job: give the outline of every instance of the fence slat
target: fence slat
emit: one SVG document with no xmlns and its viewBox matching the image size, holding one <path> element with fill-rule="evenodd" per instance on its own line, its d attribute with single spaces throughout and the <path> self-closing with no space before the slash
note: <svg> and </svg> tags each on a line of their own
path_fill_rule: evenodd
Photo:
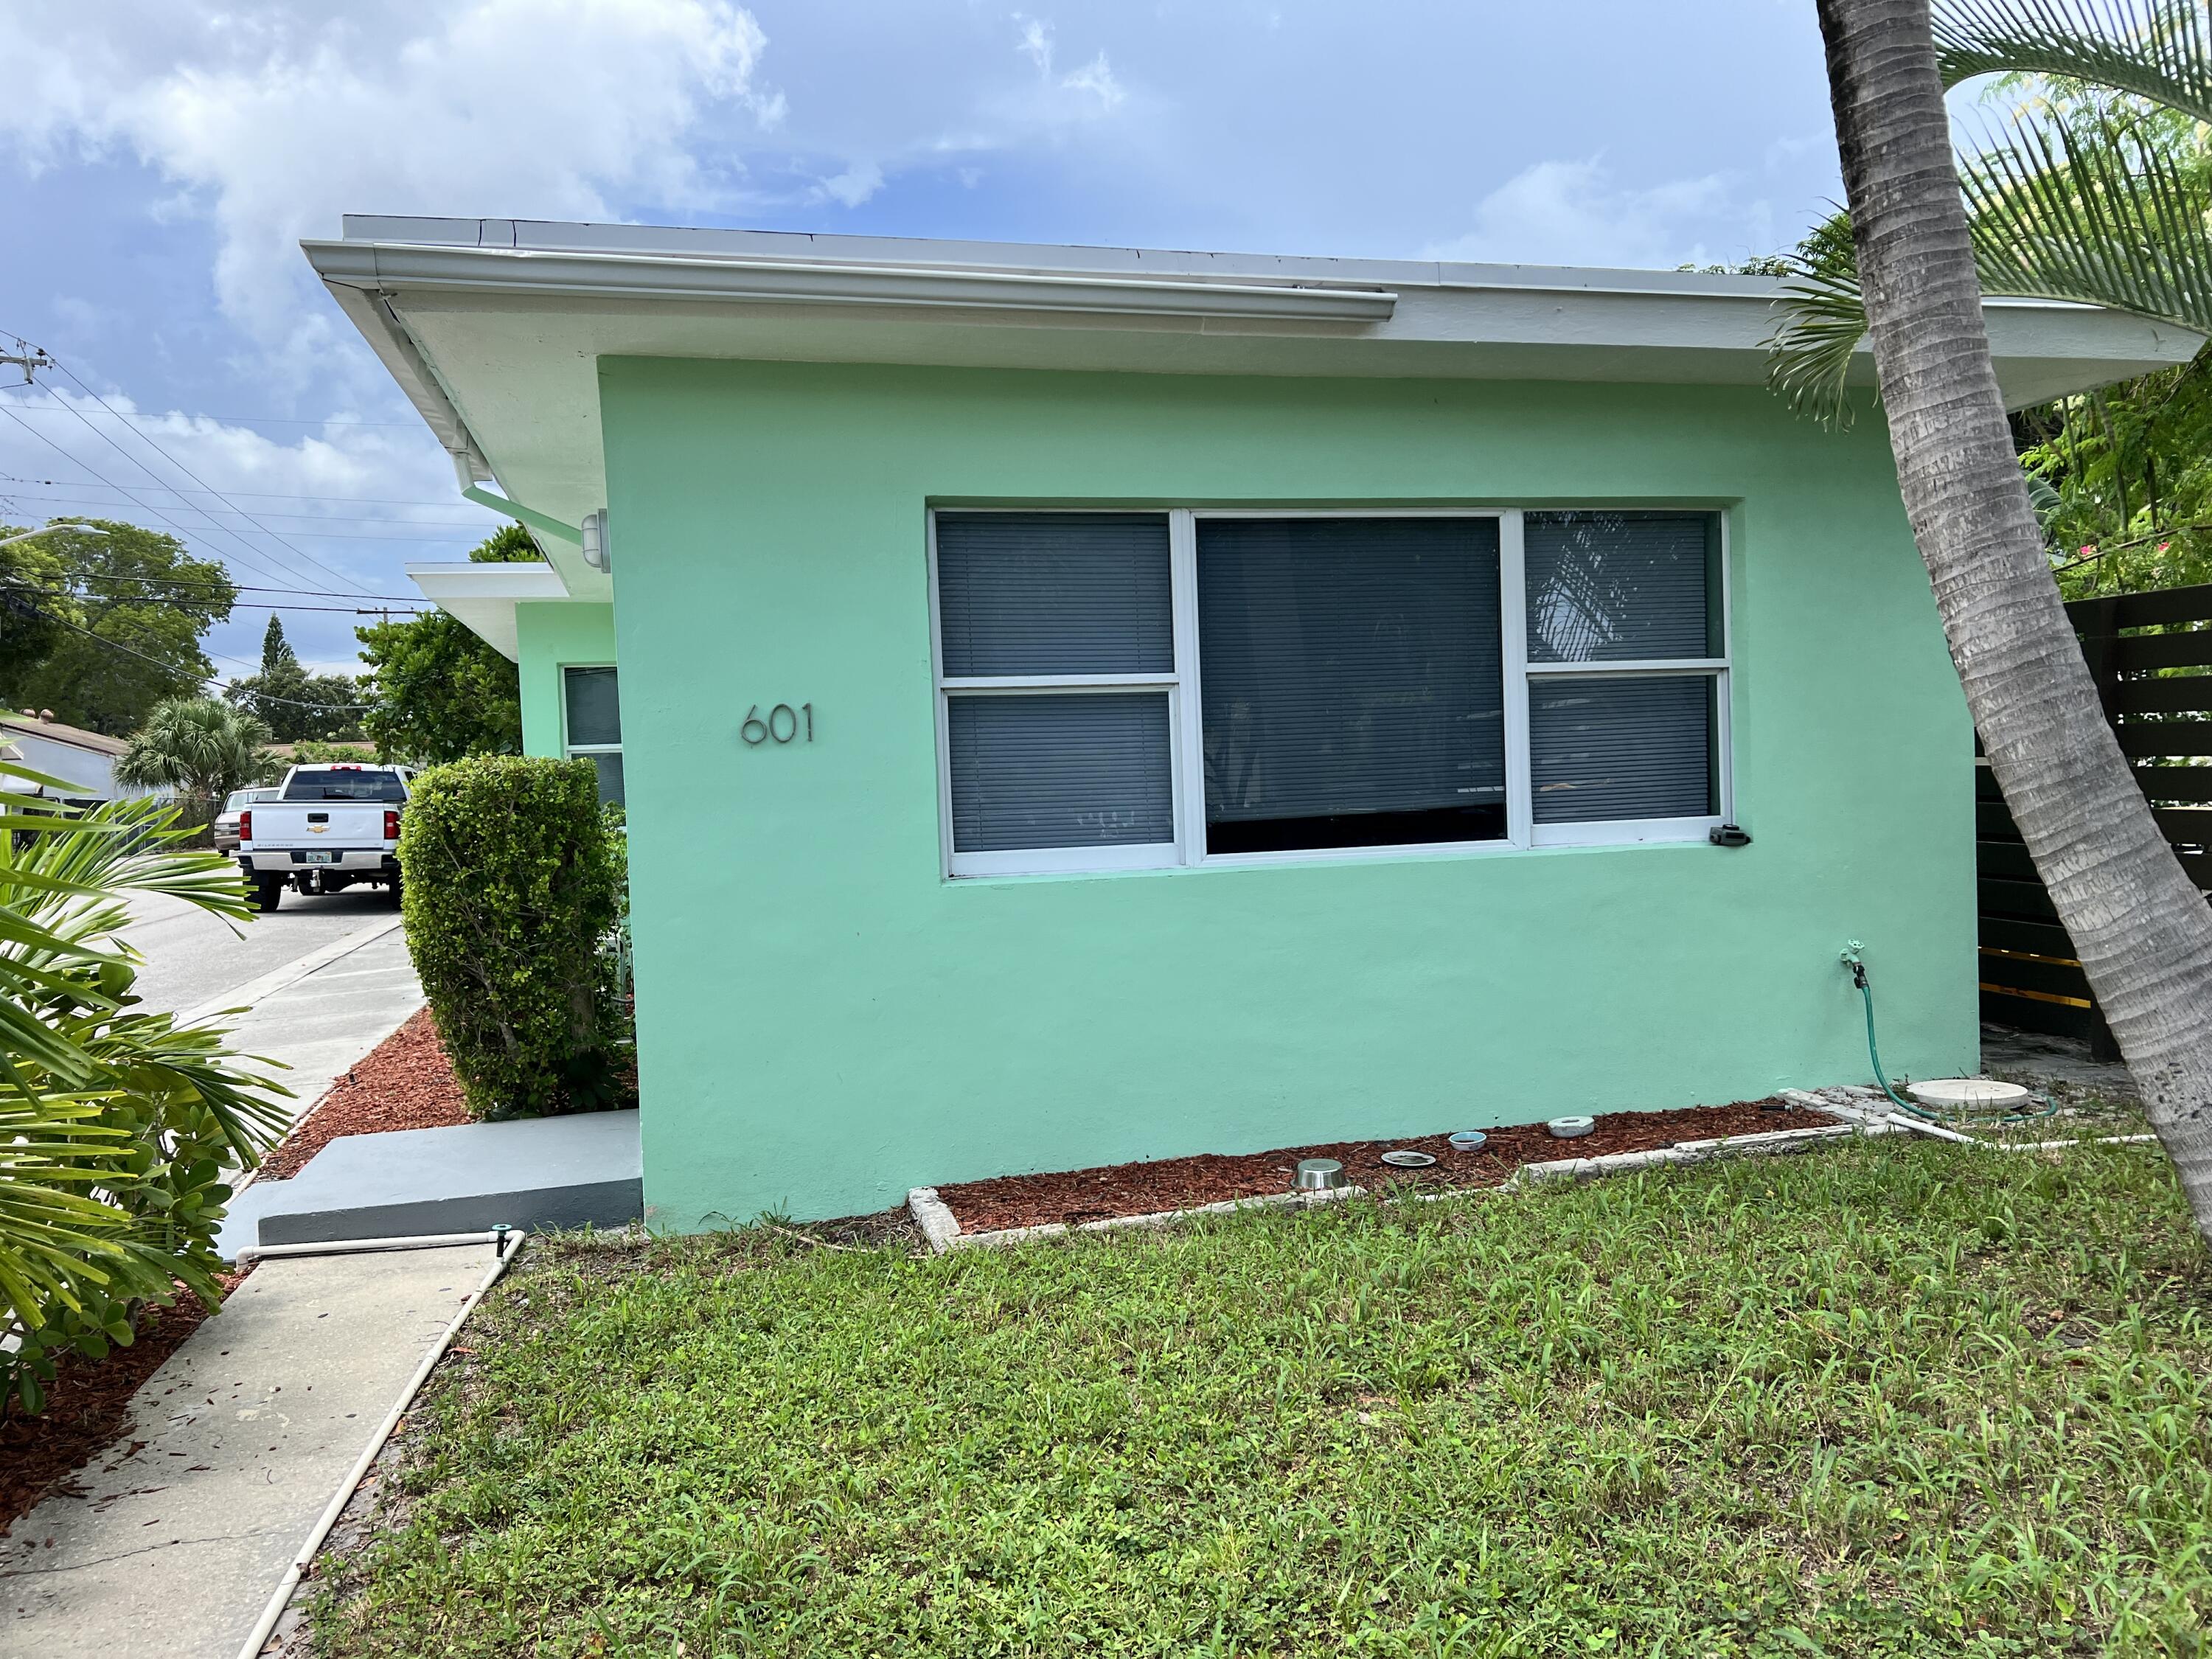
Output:
<svg viewBox="0 0 2212 1659">
<path fill-rule="evenodd" d="M 2137 766 L 2135 775 L 2147 798 L 2154 802 L 2194 805 L 2212 804 L 2212 767 L 2185 766 Z"/>
<path fill-rule="evenodd" d="M 2117 692 L 2117 707 L 2123 714 L 2186 714 L 2212 712 L 2212 674 L 2132 679 L 2122 683 Z"/>
<path fill-rule="evenodd" d="M 1983 991 L 1980 995 L 1981 1013 L 1984 1022 L 2013 1029 L 2062 1036 L 2094 1043 L 2104 1024 L 2094 1010 L 2006 994 L 2001 992 Z"/>
<path fill-rule="evenodd" d="M 1991 949 L 2025 952 L 2067 960 L 2074 959 L 2074 947 L 2064 928 L 2054 921 L 2039 921 L 1984 914 L 1979 920 L 1978 934 L 1980 945 Z"/>
<path fill-rule="evenodd" d="M 1983 986 L 2092 1000 L 2094 996 L 2085 973 L 2078 964 L 2007 957 L 1984 951 L 1979 957 L 1979 977 Z"/>
<path fill-rule="evenodd" d="M 2166 668 L 2212 666 L 2212 630 L 2185 633 L 2125 635 L 2106 641 L 2110 648 L 2112 666 L 2118 672 L 2126 673 Z"/>
<path fill-rule="evenodd" d="M 2069 603 L 2067 608 L 2078 629 L 2094 628 L 2094 607 L 2107 607 L 2105 613 L 2109 627 L 2121 629 L 2212 620 L 2212 584 L 2097 598 Z"/>
<path fill-rule="evenodd" d="M 2123 753 L 2133 757 L 2192 757 L 2212 756 L 2212 721 L 2171 720 L 2158 721 L 2130 720 L 2118 726 L 2116 732 Z"/>
<path fill-rule="evenodd" d="M 1978 897 L 1981 914 L 1985 916 L 2001 916 L 2037 921 L 2057 921 L 2057 911 L 2040 882 L 1987 878 L 1978 878 Z"/>
</svg>

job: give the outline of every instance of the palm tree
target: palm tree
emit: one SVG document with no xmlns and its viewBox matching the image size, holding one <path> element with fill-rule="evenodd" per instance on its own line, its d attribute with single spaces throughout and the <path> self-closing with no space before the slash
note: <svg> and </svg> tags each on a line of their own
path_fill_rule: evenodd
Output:
<svg viewBox="0 0 2212 1659">
<path fill-rule="evenodd" d="M 1989 354 L 1967 197 L 1958 187 L 1929 0 L 1817 0 L 1866 320 L 1903 496 L 1974 720 L 2007 801 L 2145 1099 L 2149 1121 L 2173 1159 L 2201 1233 L 2212 1240 L 2212 913 L 2163 838 L 2106 720 L 2049 570 Z M 2063 14 L 2068 0 L 2017 0 L 2023 12 L 2043 18 Z"/>
<path fill-rule="evenodd" d="M 156 705 L 115 768 L 117 781 L 136 787 L 173 787 L 183 799 L 187 822 L 207 823 L 229 791 L 264 780 L 270 766 L 264 750 L 271 734 L 265 722 L 216 698 L 198 696 L 168 699 Z"/>
<path fill-rule="evenodd" d="M 213 1304 L 217 1258 L 213 1243 L 228 1196 L 228 1170 L 252 1164 L 283 1127 L 282 1087 L 240 1066 L 219 1025 L 191 1025 L 133 1006 L 137 956 L 125 941 L 131 893 L 160 892 L 235 921 L 250 914 L 234 867 L 215 854 L 178 851 L 175 809 L 149 799 L 112 803 L 85 814 L 17 795 L 0 815 L 0 1411 L 14 1399 L 37 1411 L 57 1354 L 73 1350 L 95 1359 L 131 1338 L 141 1307 L 173 1299 L 178 1280 Z M 0 775 L 52 788 L 67 786 L 6 762 Z"/>
<path fill-rule="evenodd" d="M 2168 140 L 2179 132 L 2195 148 L 2198 125 L 2212 125 L 2212 30 L 2200 0 L 1934 0 L 1929 21 L 1937 70 L 1946 88 L 1992 72 L 2032 73 L 2075 95 L 2042 100 L 2012 117 L 2009 133 L 1970 160 L 1960 173 L 1974 258 L 1984 293 L 2097 304 L 2212 336 L 2212 168 L 2185 160 Z M 1774 338 L 1774 383 L 1802 409 L 1831 421 L 1849 418 L 1843 387 L 1850 361 L 1869 329 L 1847 223 L 1817 231 L 1802 258 Z"/>
</svg>

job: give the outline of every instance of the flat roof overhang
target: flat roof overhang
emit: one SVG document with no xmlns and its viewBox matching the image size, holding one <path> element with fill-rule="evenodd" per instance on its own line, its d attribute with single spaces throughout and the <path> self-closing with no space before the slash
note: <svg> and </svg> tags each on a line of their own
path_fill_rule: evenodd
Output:
<svg viewBox="0 0 2212 1659">
<path fill-rule="evenodd" d="M 550 565 L 534 562 L 410 563 L 404 572 L 425 595 L 512 660 L 520 660 L 516 605 L 528 600 L 562 600 L 574 597 L 558 573 Z"/>
<path fill-rule="evenodd" d="M 343 240 L 302 243 L 315 268 L 459 465 L 527 505 L 573 524 L 605 502 L 596 361 L 604 356 L 749 359 L 1170 374 L 1526 380 L 1700 385 L 1763 385 L 1779 280 L 1695 273 L 1334 259 L 480 220 L 348 217 Z M 2197 335 L 2127 314 L 2059 302 L 1992 299 L 1986 306 L 1993 354 L 2008 404 L 2018 408 L 2188 361 L 2202 343 Z M 608 580 L 557 540 L 545 549 L 570 598 L 606 598 Z M 1872 384 L 1871 356 L 1863 349 L 1852 380 Z"/>
</svg>

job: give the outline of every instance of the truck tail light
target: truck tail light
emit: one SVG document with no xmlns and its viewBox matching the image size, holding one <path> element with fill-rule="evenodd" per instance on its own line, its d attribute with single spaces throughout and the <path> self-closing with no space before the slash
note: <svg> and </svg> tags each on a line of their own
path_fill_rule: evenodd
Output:
<svg viewBox="0 0 2212 1659">
<path fill-rule="evenodd" d="M 252 815 L 250 810 L 241 811 L 239 820 L 239 834 L 241 841 L 250 840 L 252 835 Z"/>
<path fill-rule="evenodd" d="M 384 813 L 383 837 L 387 840 L 396 841 L 399 835 L 399 812 L 396 810 L 387 809 Z"/>
</svg>

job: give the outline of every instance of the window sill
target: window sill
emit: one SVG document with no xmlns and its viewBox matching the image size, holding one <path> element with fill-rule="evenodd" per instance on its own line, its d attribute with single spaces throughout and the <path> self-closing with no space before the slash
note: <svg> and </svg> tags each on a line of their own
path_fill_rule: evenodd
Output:
<svg viewBox="0 0 2212 1659">
<path fill-rule="evenodd" d="M 1101 857 L 1080 866 L 1030 866 L 1022 854 L 963 854 L 956 869 L 940 878 L 951 885 L 1004 881 L 1068 880 L 1104 876 L 1178 876 L 1235 870 L 1488 860 L 1516 856 L 1656 848 L 1703 848 L 1714 851 L 1707 832 L 1723 820 L 1711 817 L 1600 824 L 1537 826 L 1531 844 L 1518 844 L 1506 841 L 1216 854 L 1188 863 L 1158 858 L 1163 848 L 1097 848 Z"/>
</svg>

